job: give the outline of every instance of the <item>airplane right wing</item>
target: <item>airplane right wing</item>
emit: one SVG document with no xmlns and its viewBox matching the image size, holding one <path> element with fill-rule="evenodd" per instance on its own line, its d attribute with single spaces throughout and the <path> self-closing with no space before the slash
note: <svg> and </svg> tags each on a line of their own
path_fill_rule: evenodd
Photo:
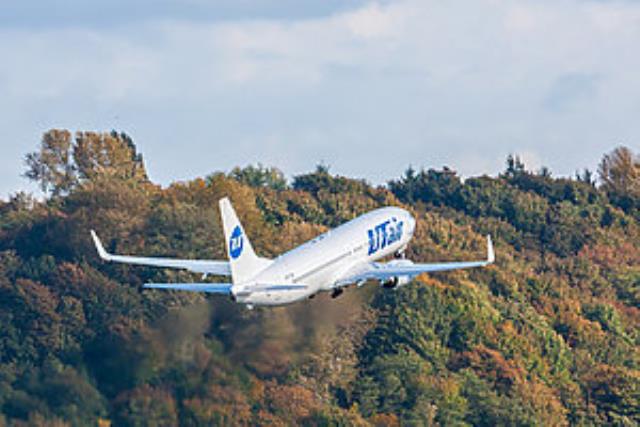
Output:
<svg viewBox="0 0 640 427">
<path fill-rule="evenodd" d="M 91 229 L 91 235 L 99 255 L 105 261 L 148 266 L 171 268 L 188 270 L 195 273 L 227 276 L 231 276 L 231 270 L 228 261 L 204 260 L 187 260 L 167 258 L 144 257 L 115 255 L 109 254 L 104 248 L 101 242 L 95 232 Z"/>
<path fill-rule="evenodd" d="M 453 270 L 487 266 L 495 261 L 495 255 L 493 245 L 490 236 L 487 236 L 487 259 L 482 261 L 449 262 L 441 263 L 417 264 L 405 259 L 391 261 L 386 263 L 380 263 L 372 262 L 358 268 L 358 270 L 349 272 L 345 278 L 341 279 L 338 283 L 339 286 L 351 283 L 361 282 L 372 279 L 383 282 L 394 278 L 401 277 L 412 278 L 423 273 L 436 272 Z"/>
</svg>

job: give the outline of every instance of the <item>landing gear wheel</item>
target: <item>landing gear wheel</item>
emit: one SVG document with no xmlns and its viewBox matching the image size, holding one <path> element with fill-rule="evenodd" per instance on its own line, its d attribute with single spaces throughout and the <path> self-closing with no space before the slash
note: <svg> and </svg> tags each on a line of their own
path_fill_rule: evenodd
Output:
<svg viewBox="0 0 640 427">
<path fill-rule="evenodd" d="M 405 250 L 398 250 L 400 251 L 396 251 L 393 256 L 394 256 L 395 259 L 405 259 L 406 257 L 406 255 Z"/>
<path fill-rule="evenodd" d="M 383 283 L 382 286 L 387 289 L 392 289 L 397 287 L 399 280 L 397 277 L 395 277 L 390 280 Z"/>
</svg>

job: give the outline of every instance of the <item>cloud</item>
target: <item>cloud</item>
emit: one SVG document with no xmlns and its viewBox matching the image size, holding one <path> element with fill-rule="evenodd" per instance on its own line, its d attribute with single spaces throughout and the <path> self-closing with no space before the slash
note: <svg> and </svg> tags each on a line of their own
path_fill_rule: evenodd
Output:
<svg viewBox="0 0 640 427">
<path fill-rule="evenodd" d="M 384 38 L 397 33 L 398 30 L 402 28 L 402 22 L 407 18 L 404 10 L 387 7 L 384 8 L 375 3 L 351 13 L 346 14 L 342 17 L 348 29 L 356 36 L 366 39 L 375 39 Z"/>
<path fill-rule="evenodd" d="M 554 81 L 544 102 L 545 107 L 552 111 L 556 112 L 595 98 L 597 94 L 597 89 L 598 75 L 588 75 L 577 73 L 569 73 L 559 77 Z"/>
<path fill-rule="evenodd" d="M 5 2 L 0 17 L 0 26 L 15 28 L 28 28 L 32 29 L 74 27 L 87 27 L 103 29 L 112 29 L 125 25 L 171 19 L 195 22 L 217 22 L 259 19 L 270 20 L 297 20 L 329 15 L 340 11 L 352 9 L 364 4 L 366 0 L 326 0 L 320 1 L 298 0 L 139 0 L 134 2 L 123 0 L 98 0 L 91 2 L 80 0 L 51 0 L 44 2 L 36 0 L 23 0 L 18 2 Z"/>
<path fill-rule="evenodd" d="M 122 3 L 100 4 L 105 16 L 85 17 L 86 7 L 75 14 L 70 0 L 60 3 L 75 19 L 38 24 L 39 12 L 27 22 L 23 10 L 10 25 L 0 19 L 0 125 L 3 141 L 20 141 L 24 146 L 3 157 L 2 170 L 15 172 L 16 182 L 2 178 L 0 194 L 18 187 L 19 162 L 16 157 L 35 148 L 41 132 L 51 127 L 78 129 L 122 129 L 132 134 L 145 154 L 152 177 L 165 183 L 251 162 L 275 163 L 291 174 L 311 169 L 320 159 L 329 162 L 337 173 L 362 176 L 379 183 L 399 175 L 409 164 L 439 167 L 446 164 L 465 174 L 497 173 L 495 159 L 521 152 L 563 175 L 585 166 L 594 167 L 600 155 L 616 143 L 637 144 L 640 125 L 634 115 L 640 106 L 639 57 L 636 52 L 640 39 L 640 4 L 633 2 L 499 0 L 439 2 L 435 1 L 359 2 L 320 8 L 312 6 L 265 6 L 247 0 L 228 13 L 198 3 L 189 7 L 167 0 L 148 13 L 136 9 L 128 16 Z"/>
</svg>

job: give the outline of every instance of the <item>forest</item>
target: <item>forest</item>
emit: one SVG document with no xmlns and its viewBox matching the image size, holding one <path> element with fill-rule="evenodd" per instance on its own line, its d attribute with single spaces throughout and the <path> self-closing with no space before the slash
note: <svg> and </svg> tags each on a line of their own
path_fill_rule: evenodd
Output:
<svg viewBox="0 0 640 427">
<path fill-rule="evenodd" d="M 612 147 L 598 163 L 569 177 L 555 177 L 548 167 L 530 171 L 517 155 L 509 155 L 499 176 L 460 177 L 453 168 L 405 170 L 381 186 L 333 174 L 327 166 L 287 179 L 277 168 L 254 164 L 163 187 L 149 180 L 143 158 L 131 137 L 121 132 L 72 132 L 60 129 L 47 131 L 25 156 L 25 178 L 41 186 L 40 196 L 18 192 L 0 201 L 0 426 L 182 426 L 221 425 L 391 426 L 598 425 L 634 426 L 640 424 L 640 154 L 626 147 Z M 103 263 L 97 256 L 88 231 L 95 228 L 109 251 L 127 254 L 210 259 L 226 258 L 217 201 L 229 195 L 259 255 L 272 257 L 369 210 L 392 204 L 409 210 L 418 222 L 407 256 L 421 262 L 471 259 L 485 256 L 485 234 L 492 234 L 496 249 L 496 264 L 482 269 L 422 275 L 399 289 L 385 289 L 372 282 L 359 289 L 351 286 L 336 300 L 325 294 L 288 307 L 247 309 L 221 296 L 182 292 L 141 291 L 142 283 L 202 280 L 187 272 Z"/>
</svg>

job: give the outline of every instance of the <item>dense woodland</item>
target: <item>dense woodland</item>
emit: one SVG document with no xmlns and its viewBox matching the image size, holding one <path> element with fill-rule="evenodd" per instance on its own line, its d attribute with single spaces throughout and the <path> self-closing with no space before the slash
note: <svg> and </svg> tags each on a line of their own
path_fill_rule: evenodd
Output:
<svg viewBox="0 0 640 427">
<path fill-rule="evenodd" d="M 573 178 L 555 178 L 548 169 L 529 171 L 517 156 L 509 156 L 502 174 L 461 179 L 453 169 L 408 170 L 382 187 L 331 174 L 326 166 L 287 181 L 277 169 L 257 165 L 163 187 L 149 181 L 141 155 L 127 134 L 51 130 L 26 158 L 25 177 L 40 184 L 45 198 L 19 193 L 0 203 L 0 426 L 37 426 L 360 425 L 640 425 L 640 162 L 638 154 L 620 146 L 605 154 L 595 173 L 584 169 Z M 417 230 L 407 256 L 422 262 L 485 257 L 485 234 L 494 236 L 497 264 L 483 269 L 424 275 L 405 286 L 391 291 L 371 283 L 360 289 L 349 288 L 335 301 L 327 295 L 282 308 L 249 310 L 222 297 L 180 292 L 140 291 L 142 283 L 201 280 L 185 272 L 101 263 L 96 254 L 87 231 L 97 229 L 109 251 L 155 256 L 224 259 L 224 244 L 216 201 L 229 195 L 260 255 L 273 256 L 371 209 L 386 205 L 403 206 L 417 217 Z"/>
</svg>

